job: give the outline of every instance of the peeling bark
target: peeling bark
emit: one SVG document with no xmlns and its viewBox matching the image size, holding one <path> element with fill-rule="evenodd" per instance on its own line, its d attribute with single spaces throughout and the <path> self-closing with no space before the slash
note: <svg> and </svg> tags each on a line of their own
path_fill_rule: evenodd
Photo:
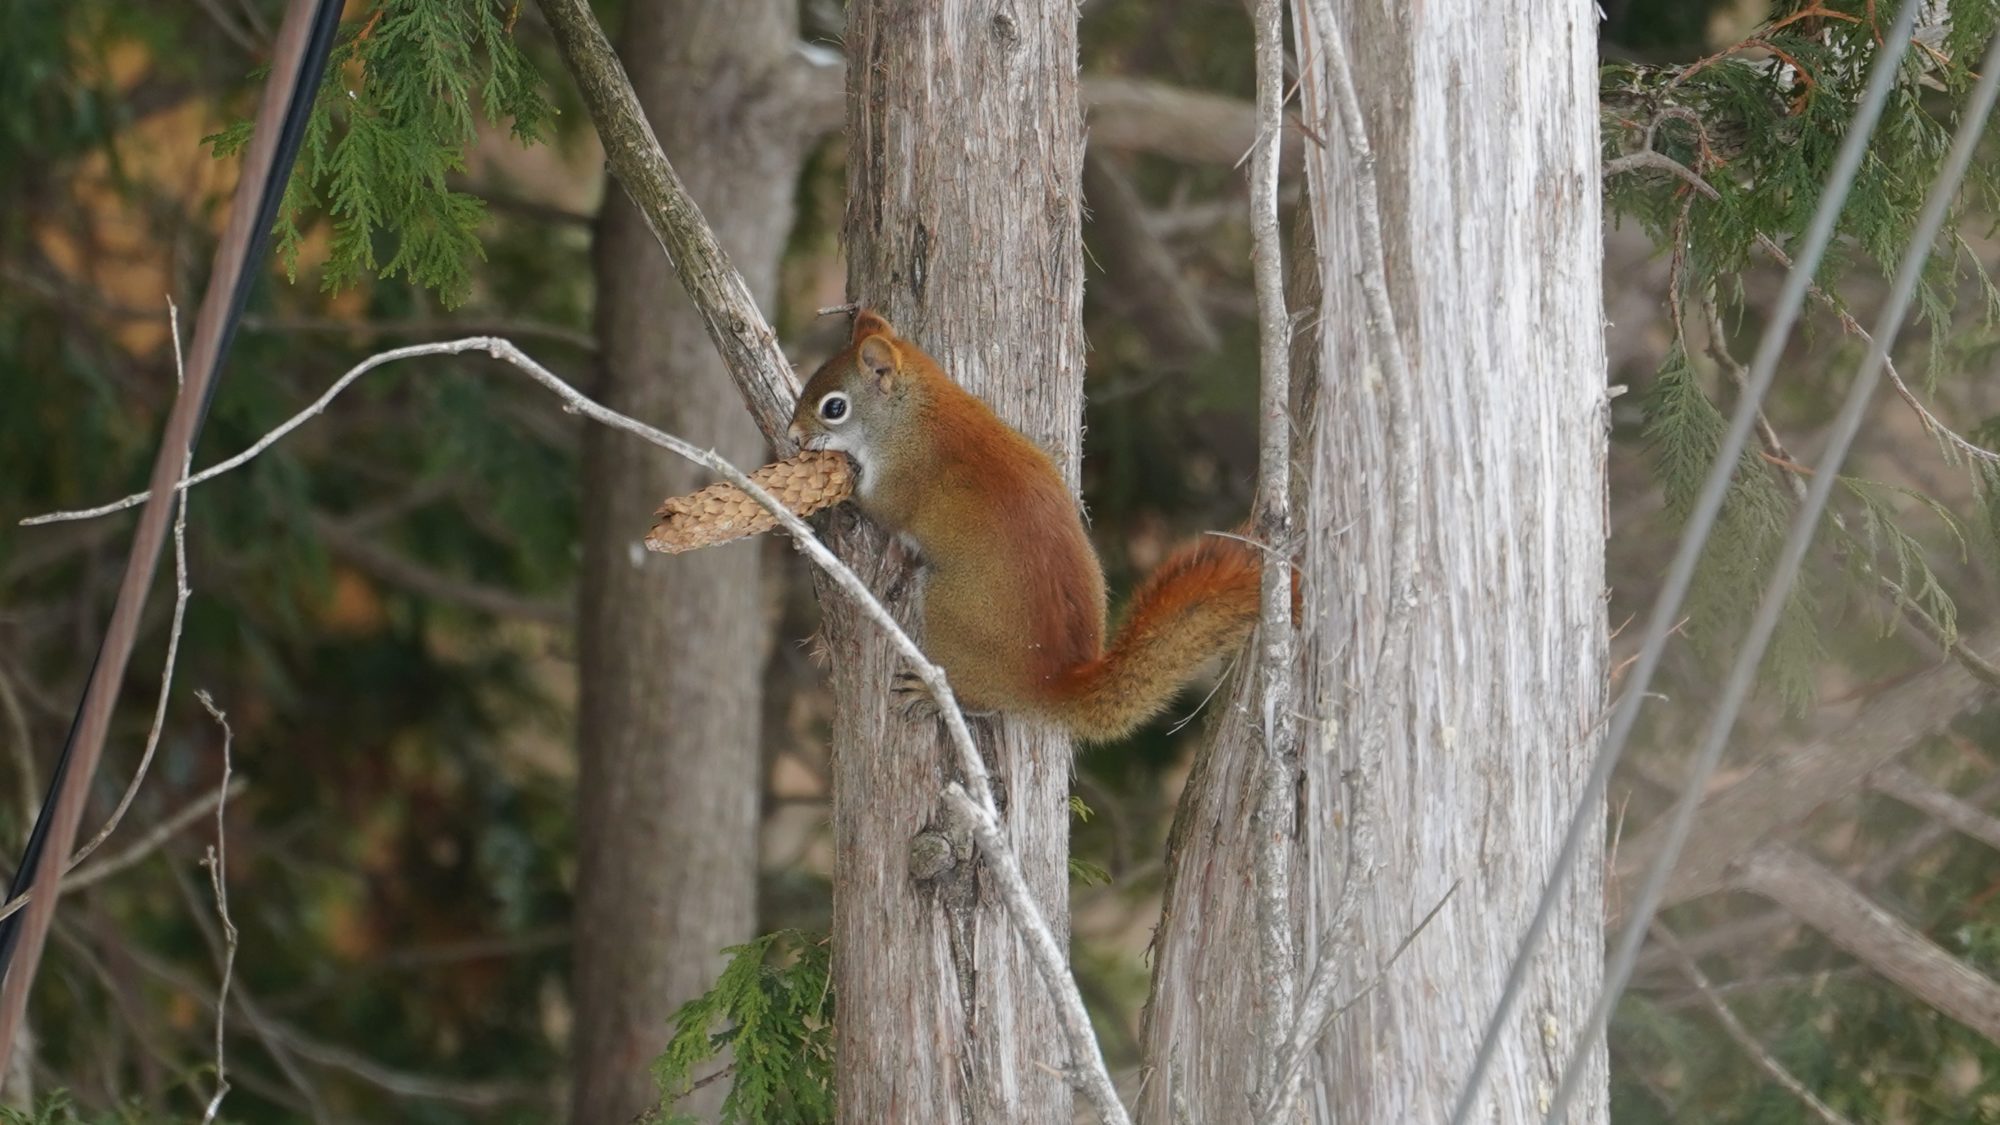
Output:
<svg viewBox="0 0 2000 1125">
<path fill-rule="evenodd" d="M 849 199 L 846 226 L 850 297 L 877 309 L 1016 426 L 1050 451 L 1073 489 L 1078 469 L 1082 374 L 1080 196 L 1082 120 L 1077 91 L 1076 12 L 1073 6 L 987 6 L 959 0 L 928 4 L 875 0 L 849 8 Z M 834 939 L 841 1122 L 1069 1122 L 1072 1097 L 1059 1072 L 1069 1062 L 1053 1008 L 995 889 L 982 881 L 966 829 L 939 799 L 955 772 L 932 726 L 909 724 L 887 712 L 888 685 L 899 664 L 883 641 L 837 593 L 824 597 L 826 642 L 840 706 L 834 734 Z M 1009 833 L 1040 909 L 1066 941 L 1069 742 L 1052 731 L 1010 721 L 981 727 Z M 882 562 L 882 538 L 844 511 L 836 520 L 836 541 L 882 591 L 900 577 Z M 914 607 L 906 597 L 897 610 L 909 621 Z"/>
<path fill-rule="evenodd" d="M 1368 268 L 1354 214 L 1360 179 L 1330 102 L 1324 54 L 1309 55 L 1301 81 L 1311 215 L 1321 256 L 1320 379 L 1303 422 L 1304 726 L 1294 901 L 1302 976 L 1335 957 L 1351 997 L 1455 882 L 1459 890 L 1373 993 L 1335 1020 L 1307 1071 L 1302 1104 L 1310 1121 L 1442 1121 L 1448 1114 L 1584 780 L 1606 676 L 1603 576 L 1605 418 L 1594 33 L 1587 6 L 1457 0 L 1414 7 L 1391 0 L 1295 4 L 1301 23 L 1332 18 L 1349 51 L 1375 157 L 1392 309 L 1412 380 L 1418 588 L 1408 666 L 1383 666 L 1398 581 L 1391 554 L 1402 504 L 1392 481 L 1389 394 L 1360 274 Z M 1194 1121 L 1240 1120 L 1256 1086 L 1255 1043 L 1263 1020 L 1251 957 L 1256 928 L 1250 840 L 1255 745 L 1244 683 L 1192 777 L 1177 818 L 1145 1042 L 1150 1069 L 1141 1120 L 1170 1123 L 1180 1102 Z M 1538 1122 L 1572 1032 L 1588 1009 L 1602 970 L 1601 873 L 1592 847 L 1564 902 L 1474 1119 L 1489 1122 Z M 1387 722 L 1387 751 L 1367 765 L 1379 876 L 1363 886 L 1355 933 L 1326 932 L 1349 875 L 1347 777 L 1373 724 Z M 1596 1079 L 1570 1119 L 1602 1122 L 1607 1111 L 1601 1052 Z"/>
</svg>

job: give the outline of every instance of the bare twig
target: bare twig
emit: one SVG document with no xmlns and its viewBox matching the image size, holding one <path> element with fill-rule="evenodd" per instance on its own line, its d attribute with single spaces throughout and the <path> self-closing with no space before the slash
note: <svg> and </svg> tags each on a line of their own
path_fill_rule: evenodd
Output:
<svg viewBox="0 0 2000 1125">
<path fill-rule="evenodd" d="M 1789 1092 L 1828 1125 L 1853 1125 L 1846 1118 L 1824 1102 L 1786 1069 L 1743 1025 L 1712 985 L 1706 975 L 1665 924 L 1655 920 L 1651 928 L 1652 937 L 1668 950 L 1727 1033 L 1771 1079 Z"/>
<path fill-rule="evenodd" d="M 1882 361 L 1883 374 L 1897 394 L 1916 414 L 1926 430 L 1966 456 L 1989 463 L 2000 464 L 2000 455 L 1963 437 L 1940 421 L 1917 397 L 1900 374 L 1893 361 L 1885 355 Z M 1809 292 L 1835 314 L 1844 331 L 1870 346 L 1874 346 L 1874 336 L 1857 321 L 1840 301 L 1817 284 L 1809 286 Z M 1780 266 L 1789 268 L 1790 258 L 1774 240 L 1760 232 L 1755 239 L 1757 245 Z"/>
<path fill-rule="evenodd" d="M 2000 817 L 1996 817 L 1900 765 L 1891 764 L 1875 771 L 1868 778 L 1872 788 L 1930 816 L 1940 823 L 1996 849 L 2000 849 Z"/>
<path fill-rule="evenodd" d="M 315 531 L 331 551 L 363 571 L 429 599 L 461 606 L 493 616 L 562 627 L 571 625 L 574 614 L 571 606 L 565 602 L 527 597 L 438 571 L 374 541 L 345 521 L 315 514 L 311 522 Z"/>
<path fill-rule="evenodd" d="M 1921 1000 L 1996 1043 L 2000 1043 L 2000 985 L 1960 960 L 1859 892 L 1833 872 L 1786 844 L 1772 844 L 1755 851 L 1736 871 L 1732 886 L 1760 895 L 1780 905 L 1840 947 Z"/>
<path fill-rule="evenodd" d="M 41 787 L 31 744 L 31 735 L 20 697 L 4 668 L 0 668 L 0 710 L 6 714 L 9 752 L 21 785 L 20 794 L 23 815 L 22 830 L 24 837 L 31 828 L 38 812 L 38 793 Z"/>
<path fill-rule="evenodd" d="M 224 1053 L 225 1018 L 240 935 L 229 911 L 227 887 L 226 830 L 226 799 L 216 802 L 216 841 L 206 849 L 204 864 L 208 869 L 218 917 L 223 930 L 224 944 L 220 981 L 217 994 L 214 1040 L 216 1063 L 216 1088 L 204 1111 L 202 1125 L 213 1122 L 230 1087 Z M 217 707 L 207 692 L 198 690 L 195 696 L 222 730 L 220 793 L 226 796 L 229 791 L 232 770 L 231 751 L 233 733 L 225 713 Z"/>
<path fill-rule="evenodd" d="M 1420 562 L 1416 540 L 1419 494 L 1418 438 L 1411 372 L 1391 299 L 1375 163 L 1343 33 L 1329 0 L 1305 0 L 1294 7 L 1300 46 L 1300 96 L 1309 126 L 1338 132 L 1350 158 L 1355 229 L 1361 252 L 1354 275 L 1364 297 L 1372 360 L 1388 405 L 1384 422 L 1394 508 L 1388 515 L 1393 528 L 1389 569 L 1392 583 L 1380 649 L 1374 656 L 1367 719 L 1349 772 L 1350 808 L 1348 872 L 1327 929 L 1333 943 L 1341 941 L 1359 913 L 1362 891 L 1373 882 L 1377 863 L 1373 831 L 1374 783 L 1392 737 L 1391 719 L 1403 715 L 1418 600 Z M 1330 245 L 1330 215 L 1323 159 L 1314 159 L 1307 166 L 1318 246 Z M 1290 1079 L 1278 1082 L 1269 1090 L 1261 1120 L 1285 1121 L 1300 1089 L 1295 1068 Z M 1307 995 L 1301 1010 L 1329 1005 L 1332 981 L 1320 982 L 1321 997 Z"/>
<path fill-rule="evenodd" d="M 188 601 L 191 594 L 186 551 L 187 497 L 185 491 L 179 491 L 172 532 L 174 548 L 175 600 L 169 626 L 168 643 L 153 720 L 143 752 L 132 779 L 103 827 L 70 859 L 71 870 L 102 845 L 126 815 L 139 790 L 157 750 L 170 697 Z M 169 298 L 168 304 L 178 385 L 185 386 L 177 305 Z M 181 464 L 180 480 L 185 482 L 191 469 L 192 453 L 191 446 Z"/>
<path fill-rule="evenodd" d="M 1256 972 L 1262 1012 L 1257 1085 L 1259 1100 L 1269 1105 L 1282 1101 L 1276 1084 L 1289 1078 L 1279 1065 L 1293 1016 L 1298 970 L 1292 930 L 1292 861 L 1296 828 L 1297 724 L 1295 693 L 1296 639 L 1292 623 L 1291 572 L 1284 557 L 1291 530 L 1291 324 L 1285 301 L 1283 250 L 1277 199 L 1283 136 L 1284 52 L 1282 0 L 1257 0 L 1255 11 L 1258 134 L 1250 174 L 1250 219 L 1260 344 L 1260 446 L 1256 528 L 1268 550 L 1262 567 L 1259 664 L 1262 754 L 1253 831 L 1258 959 Z"/>
<path fill-rule="evenodd" d="M 1333 957 L 1323 958 L 1310 981 L 1293 1030 L 1279 1057 L 1277 1077 L 1281 1089 L 1295 1086 L 1312 1046 L 1335 1020 L 1381 985 L 1397 962 L 1448 903 L 1463 880 L 1455 880 L 1437 902 L 1415 925 L 1358 991 L 1337 1007 L 1332 1006 L 1333 988 L 1346 966 Z"/>
<path fill-rule="evenodd" d="M 1701 302 L 1707 334 L 1707 351 L 1730 378 L 1739 394 L 1748 393 L 1749 386 L 1748 371 L 1729 348 L 1727 334 L 1714 292 L 1710 289 L 1703 294 Z M 1786 464 L 1796 464 L 1798 460 L 1791 455 L 1760 406 L 1755 415 L 1756 432 L 1766 454 Z M 1797 473 L 1786 473 L 1785 478 L 1789 483 L 1795 500 L 1803 499 L 1806 491 L 1805 483 Z"/>
<path fill-rule="evenodd" d="M 886 634 L 936 701 L 967 784 L 964 795 L 982 815 L 974 821 L 994 826 L 992 840 L 981 838 L 990 869 L 1000 877 L 1016 923 L 1057 1003 L 1073 1056 L 1068 1073 L 1106 1122 L 1122 1125 L 1128 1120 L 1086 1019 L 1072 1021 L 1067 1015 L 1085 1011 L 1052 930 L 1034 907 L 1018 862 L 998 829 L 1000 820 L 988 772 L 942 670 L 928 659 L 859 577 L 823 544 L 803 521 L 726 459 L 596 403 L 508 341 L 497 337 L 475 337 L 396 349 L 370 357 L 345 374 L 310 407 L 282 423 L 243 453 L 205 471 L 198 479 L 211 479 L 243 464 L 324 409 L 338 393 L 367 372 L 392 361 L 418 357 L 482 352 L 517 369 L 561 398 L 565 410 L 634 435 L 709 469 L 743 490 L 771 512 L 802 549 Z M 142 496 L 80 513 L 61 513 L 66 518 L 83 518 L 145 501 Z M 1043 955 L 1054 949 L 1053 962 Z"/>
<path fill-rule="evenodd" d="M 73 857 L 64 882 L 68 889 L 75 890 L 94 885 L 133 867 L 155 853 L 169 840 L 229 798 L 240 794 L 245 784 L 240 781 L 231 782 L 227 789 L 219 788 L 206 793 L 160 821 L 151 831 L 123 849 L 94 863 L 83 865 L 80 853 Z M 27 891 L 0 905 L 0 919 L 4 919 L 26 906 L 32 900 L 33 892 Z"/>
<path fill-rule="evenodd" d="M 170 490 L 180 492 L 240 467 L 319 414 L 347 387 L 374 368 L 402 359 L 485 350 L 496 338 L 480 336 L 446 342 L 412 345 L 382 352 L 368 357 L 347 371 L 314 402 L 267 433 L 241 453 L 191 476 L 186 476 Z M 151 492 L 135 493 L 109 503 L 86 509 L 51 512 L 21 520 L 21 526 L 33 526 L 59 522 L 94 518 L 147 503 Z"/>
<path fill-rule="evenodd" d="M 64 869 L 65 876 L 74 871 L 110 837 L 128 813 L 146 777 L 161 738 L 177 662 L 187 603 L 191 593 L 186 552 L 186 493 L 178 493 L 172 529 L 174 548 L 175 597 L 154 716 L 140 761 L 114 809 L 96 835 L 71 855 Z M 167 300 L 178 382 L 185 386 L 177 305 Z M 0 906 L 0 920 L 30 904 L 34 891 L 27 890 Z M 191 463 L 191 448 L 183 459 L 180 478 L 185 483 Z"/>
</svg>

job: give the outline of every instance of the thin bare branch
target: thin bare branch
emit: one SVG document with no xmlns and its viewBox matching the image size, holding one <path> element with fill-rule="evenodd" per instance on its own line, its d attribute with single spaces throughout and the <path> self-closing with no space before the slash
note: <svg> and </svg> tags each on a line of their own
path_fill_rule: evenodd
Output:
<svg viewBox="0 0 2000 1125">
<path fill-rule="evenodd" d="M 1771 844 L 1757 850 L 1736 869 L 1731 884 L 1781 905 L 1834 943 L 1919 999 L 1991 1040 L 2000 1044 L 2000 985 L 1956 958 L 1809 857 L 1785 844 Z"/>
<path fill-rule="evenodd" d="M 204 864 L 208 869 L 218 917 L 223 930 L 224 948 L 217 996 L 214 1032 L 216 1068 L 216 1088 L 205 1109 L 201 1125 L 210 1125 L 215 1119 L 223 1100 L 231 1088 L 227 1075 L 224 1041 L 228 1001 L 239 942 L 239 933 L 228 907 L 226 843 L 226 799 L 215 803 L 216 839 L 206 850 Z M 206 691 L 198 690 L 195 696 L 222 730 L 221 779 L 218 790 L 225 798 L 229 791 L 232 771 L 231 749 L 233 732 L 225 713 L 220 710 Z"/>
<path fill-rule="evenodd" d="M 798 517 L 726 459 L 594 402 L 504 338 L 473 337 L 396 349 L 373 356 L 341 376 L 313 405 L 279 425 L 242 453 L 204 472 L 200 479 L 211 479 L 243 464 L 324 409 L 338 393 L 370 370 L 400 359 L 481 352 L 515 368 L 559 397 L 566 411 L 632 434 L 696 463 L 736 485 L 769 510 L 800 548 L 882 629 L 936 701 L 967 784 L 964 795 L 982 815 L 973 822 L 993 825 L 992 839 L 980 839 L 991 869 L 1000 875 L 1014 918 L 1031 950 L 1055 949 L 1058 957 L 1051 966 L 1038 953 L 1035 960 L 1055 998 L 1058 1011 L 1084 1009 L 1051 928 L 1034 907 L 1018 862 L 998 829 L 1000 819 L 988 771 L 942 670 L 929 660 L 856 574 L 833 554 Z M 1104 1121 L 1121 1125 L 1128 1121 L 1086 1018 L 1081 1039 L 1071 1034 L 1072 1060 L 1066 1074 L 1091 1101 Z M 71 519 L 118 510 L 117 504 L 69 515 Z"/>
<path fill-rule="evenodd" d="M 1872 788 L 1930 816 L 1940 823 L 1996 849 L 2000 849 L 2000 819 L 1900 765 L 1891 764 L 1875 771 L 1867 779 Z"/>
<path fill-rule="evenodd" d="M 221 788 L 208 792 L 163 819 L 149 832 L 121 850 L 88 865 L 84 864 L 82 851 L 73 856 L 65 881 L 66 886 L 73 891 L 99 883 L 135 866 L 160 850 L 171 838 L 214 810 L 228 799 L 239 795 L 246 786 L 240 779 Z M 29 905 L 33 892 L 27 891 L 0 905 L 0 920 Z"/>
<path fill-rule="evenodd" d="M 1296 641 L 1292 618 L 1292 574 L 1284 555 L 1291 536 L 1291 322 L 1285 301 L 1283 243 L 1278 208 L 1279 164 L 1283 146 L 1284 48 L 1282 0 L 1257 0 L 1255 7 L 1258 136 L 1250 171 L 1250 220 L 1260 345 L 1260 444 L 1256 532 L 1268 548 L 1262 570 L 1258 673 L 1261 686 L 1261 755 L 1253 836 L 1257 890 L 1258 991 L 1263 1014 L 1258 1060 L 1258 1098 L 1268 1106 L 1286 1101 L 1278 1086 L 1290 1080 L 1279 1064 L 1293 1019 L 1298 969 L 1292 929 L 1292 862 L 1296 833 L 1298 730 L 1295 695 Z"/>
<path fill-rule="evenodd" d="M 1828 1125 L 1853 1125 L 1848 1119 L 1829 1106 L 1787 1070 L 1746 1028 L 1715 989 L 1704 972 L 1667 927 L 1656 919 L 1651 926 L 1652 937 L 1668 950 L 1727 1033 L 1771 1079 L 1784 1088 Z"/>
<path fill-rule="evenodd" d="M 1860 789 L 1866 778 L 1991 694 L 1989 689 L 1957 664 L 1940 663 L 1868 700 L 1848 721 L 1827 730 L 1807 744 L 1771 755 L 1727 789 L 1708 797 L 1665 890 L 1661 905 L 1669 907 L 1726 888 L 1730 866 L 1766 841 L 1777 839 L 1822 805 Z M 1636 878 L 1656 857 L 1666 825 L 1657 823 L 1625 841 L 1612 876 L 1616 881 Z M 2000 629 L 1987 629 L 1969 642 L 1980 651 L 2000 649 Z"/>
<path fill-rule="evenodd" d="M 664 153 L 615 52 L 585 0 L 540 0 L 539 5 L 568 69 L 575 78 L 604 147 L 610 171 L 647 220 L 689 296 L 757 425 L 774 447 L 784 452 L 793 448 L 785 430 L 800 385 L 742 275 L 737 271 Z"/>
<path fill-rule="evenodd" d="M 1356 191 L 1341 206 L 1351 206 L 1361 254 L 1354 273 L 1364 298 L 1372 370 L 1361 377 L 1381 385 L 1387 406 L 1384 429 L 1392 491 L 1390 574 L 1393 582 L 1380 647 L 1373 660 L 1370 713 L 1349 771 L 1350 810 L 1348 871 L 1327 930 L 1331 947 L 1322 957 L 1333 960 L 1359 912 L 1363 891 L 1374 882 L 1377 864 L 1373 834 L 1375 782 L 1393 736 L 1390 717 L 1402 715 L 1419 594 L 1419 557 L 1416 538 L 1419 515 L 1419 450 L 1411 371 L 1391 299 L 1376 167 L 1342 29 L 1330 0 L 1298 0 L 1293 9 L 1300 55 L 1300 97 L 1309 128 L 1317 126 L 1324 136 L 1337 130 L 1348 155 Z M 1319 161 L 1308 161 L 1308 181 L 1318 245 L 1330 245 L 1331 206 Z M 1264 1120 L 1285 1121 L 1300 1088 L 1295 1078 L 1277 1083 L 1269 1092 Z"/>
<path fill-rule="evenodd" d="M 175 601 L 170 620 L 167 644 L 153 719 L 139 763 L 113 810 L 97 833 L 72 854 L 63 870 L 67 878 L 113 834 L 129 811 L 147 775 L 161 737 L 175 673 L 188 600 L 191 593 L 186 552 L 187 496 L 179 493 L 172 529 L 174 548 Z M 168 307 L 178 383 L 184 384 L 184 371 L 177 306 L 169 298 Z M 0 906 L 0 920 L 32 903 L 33 892 L 31 888 Z M 191 449 L 182 464 L 180 478 L 185 483 L 191 464 Z"/>
<path fill-rule="evenodd" d="M 1455 880 L 1438 901 L 1412 928 L 1364 985 L 1350 998 L 1335 1008 L 1332 1003 L 1333 993 L 1345 967 L 1332 958 L 1323 959 L 1310 981 L 1293 1030 L 1279 1057 L 1278 1079 L 1281 1090 L 1295 1086 L 1312 1047 L 1337 1018 L 1379 987 L 1402 956 L 1440 913 L 1459 887 L 1462 880 Z"/>
</svg>

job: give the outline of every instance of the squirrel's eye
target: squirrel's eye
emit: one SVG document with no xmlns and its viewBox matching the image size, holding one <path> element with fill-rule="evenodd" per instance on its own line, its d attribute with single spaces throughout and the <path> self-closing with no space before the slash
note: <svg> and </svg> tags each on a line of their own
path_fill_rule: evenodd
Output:
<svg viewBox="0 0 2000 1125">
<path fill-rule="evenodd" d="M 821 417 L 831 423 L 840 423 L 847 417 L 849 405 L 847 396 L 840 392 L 833 392 L 824 397 L 820 402 L 819 411 Z"/>
</svg>

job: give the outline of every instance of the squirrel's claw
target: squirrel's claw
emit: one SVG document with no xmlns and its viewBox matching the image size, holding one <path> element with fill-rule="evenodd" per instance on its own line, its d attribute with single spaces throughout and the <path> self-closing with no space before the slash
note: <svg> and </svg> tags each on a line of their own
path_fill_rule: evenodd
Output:
<svg viewBox="0 0 2000 1125">
<path fill-rule="evenodd" d="M 890 690 L 892 708 L 907 721 L 916 722 L 936 719 L 940 713 L 938 705 L 927 684 L 913 671 L 901 671 L 893 677 Z"/>
</svg>

